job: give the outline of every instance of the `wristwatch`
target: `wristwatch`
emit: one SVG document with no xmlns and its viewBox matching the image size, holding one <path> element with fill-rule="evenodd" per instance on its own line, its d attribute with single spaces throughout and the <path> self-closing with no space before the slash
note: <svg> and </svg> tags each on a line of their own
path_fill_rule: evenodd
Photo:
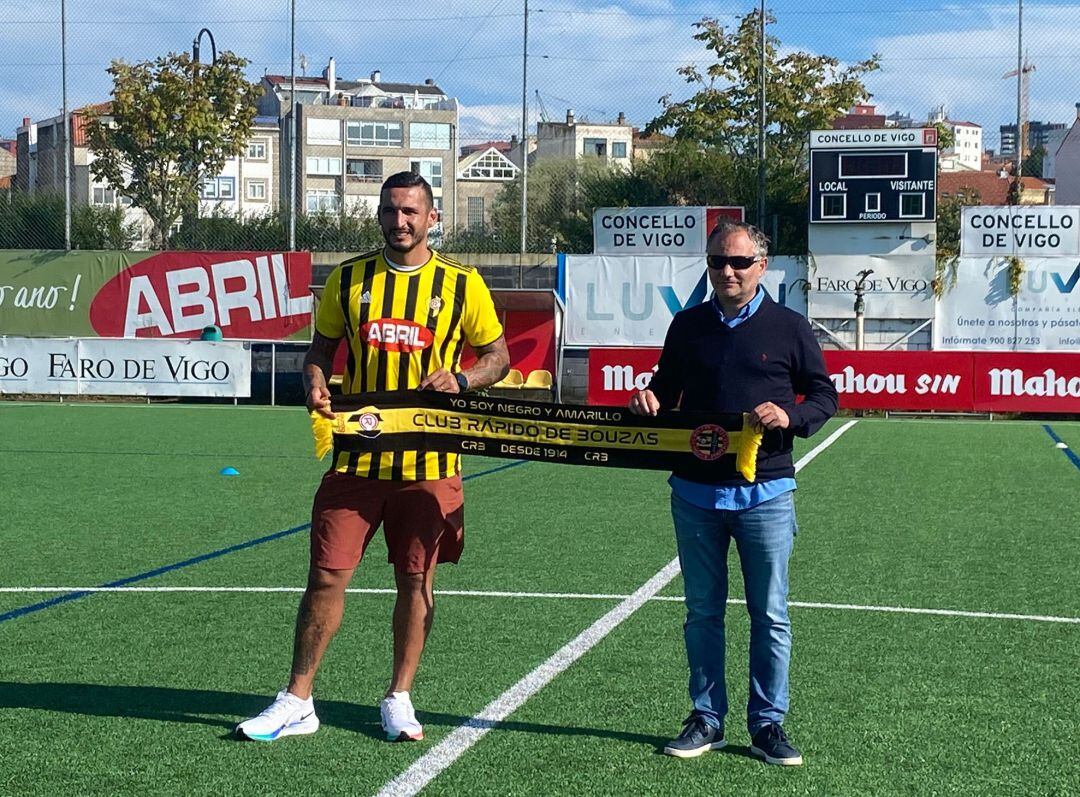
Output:
<svg viewBox="0 0 1080 797">
<path fill-rule="evenodd" d="M 463 372 L 456 372 L 455 378 L 459 387 L 459 391 L 462 393 L 467 392 L 469 388 L 469 383 L 467 378 Z"/>
</svg>

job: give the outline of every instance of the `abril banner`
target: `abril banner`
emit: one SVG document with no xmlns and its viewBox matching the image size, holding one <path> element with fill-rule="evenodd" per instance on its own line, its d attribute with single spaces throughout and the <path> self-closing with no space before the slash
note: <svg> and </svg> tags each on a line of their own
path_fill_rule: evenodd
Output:
<svg viewBox="0 0 1080 797">
<path fill-rule="evenodd" d="M 1080 258 L 1024 258 L 1019 292 L 1015 297 L 1009 294 L 1009 261 L 1003 258 L 961 257 L 957 263 L 956 285 L 948 290 L 937 304 L 934 329 L 934 349 L 945 350 L 1035 351 L 1077 351 L 1080 347 Z"/>
<path fill-rule="evenodd" d="M 0 250 L 0 335 L 39 337 L 133 337 L 197 338 L 204 327 L 217 324 L 226 338 L 253 340 L 309 340 L 312 297 L 310 253 L 270 252 L 72 252 Z"/>
<path fill-rule="evenodd" d="M 662 345 L 666 331 L 675 313 L 687 307 L 701 303 L 712 293 L 703 256 L 642 256 L 624 257 L 578 256 L 566 256 L 566 278 L 567 288 L 565 345 L 570 346 L 630 346 L 653 347 Z M 806 265 L 796 257 L 770 257 L 761 283 L 775 301 L 806 315 Z"/>
<path fill-rule="evenodd" d="M 0 394 L 36 394 L 197 397 L 250 397 L 251 355 L 249 344 L 235 341 L 224 342 L 164 340 L 102 339 L 56 339 L 0 337 Z"/>
</svg>

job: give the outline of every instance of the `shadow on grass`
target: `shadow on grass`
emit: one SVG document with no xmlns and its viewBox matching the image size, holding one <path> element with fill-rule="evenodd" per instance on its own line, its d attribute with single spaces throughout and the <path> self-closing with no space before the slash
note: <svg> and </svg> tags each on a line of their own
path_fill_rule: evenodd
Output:
<svg viewBox="0 0 1080 797">
<path fill-rule="evenodd" d="M 221 739 L 233 739 L 232 730 L 239 721 L 256 714 L 268 705 L 273 696 L 219 691 L 182 689 L 150 686 L 80 684 L 76 683 L 25 683 L 0 681 L 0 709 L 22 708 L 101 717 L 126 717 L 172 723 L 199 724 L 223 730 Z M 316 700 L 316 708 L 321 724 L 382 740 L 385 736 L 381 726 L 378 706 L 329 700 Z M 605 729 L 511 721 L 496 723 L 501 731 L 568 736 L 587 736 L 616 740 L 648 746 L 659 752 L 666 740 L 648 735 Z M 489 727 L 496 724 L 461 715 L 420 710 L 417 716 L 424 725 L 452 730 L 458 726 Z"/>
</svg>

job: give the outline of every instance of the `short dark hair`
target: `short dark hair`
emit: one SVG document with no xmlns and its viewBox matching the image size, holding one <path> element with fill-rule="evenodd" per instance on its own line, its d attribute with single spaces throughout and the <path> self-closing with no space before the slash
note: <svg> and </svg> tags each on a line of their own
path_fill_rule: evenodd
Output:
<svg viewBox="0 0 1080 797">
<path fill-rule="evenodd" d="M 419 174 L 411 171 L 402 171 L 392 175 L 385 180 L 380 189 L 380 202 L 383 194 L 393 188 L 405 188 L 422 187 L 429 204 L 429 208 L 433 208 L 435 204 L 432 189 L 428 181 Z"/>
<path fill-rule="evenodd" d="M 757 227 L 748 223 L 724 219 L 720 219 L 708 236 L 707 245 L 711 245 L 713 241 L 725 238 L 730 235 L 741 231 L 746 233 L 756 248 L 758 257 L 767 256 L 770 239 Z"/>
</svg>

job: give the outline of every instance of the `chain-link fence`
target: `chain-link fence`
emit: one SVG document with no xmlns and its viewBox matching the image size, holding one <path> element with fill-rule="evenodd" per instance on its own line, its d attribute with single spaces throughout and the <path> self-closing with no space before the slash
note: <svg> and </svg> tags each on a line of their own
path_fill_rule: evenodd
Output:
<svg viewBox="0 0 1080 797">
<path fill-rule="evenodd" d="M 144 248 L 152 245 L 154 224 L 166 224 L 167 245 L 174 248 L 361 250 L 381 241 L 373 213 L 382 179 L 399 170 L 419 171 L 432 183 L 442 215 L 441 246 L 456 252 L 591 252 L 591 215 L 598 206 L 674 204 L 741 205 L 774 236 L 777 252 L 805 253 L 807 184 L 806 131 L 833 125 L 898 126 L 964 122 L 977 131 L 942 153 L 942 169 L 994 171 L 1015 160 L 1018 137 L 1026 175 L 1053 175 L 1053 151 L 1077 116 L 1072 91 L 1080 3 L 1025 2 L 1021 37 L 1020 3 L 872 0 L 816 5 L 790 0 L 768 2 L 765 31 L 765 216 L 760 217 L 758 129 L 762 56 L 758 4 L 660 0 L 531 0 L 448 0 L 435 6 L 370 3 L 240 0 L 161 5 L 119 0 L 69 0 L 48 6 L 17 2 L 0 23 L 4 46 L 0 61 L 0 180 L 0 248 Z M 262 89 L 239 145 L 198 177 L 196 202 L 182 200 L 175 219 L 155 222 L 136 190 L 104 180 L 88 132 L 94 114 L 108 121 L 114 86 L 109 64 L 118 58 L 131 65 L 176 53 L 196 84 L 174 107 L 146 104 L 146 119 L 189 128 L 193 162 L 214 149 L 219 135 L 191 120 L 200 91 L 214 91 L 208 77 L 216 51 L 246 58 L 245 76 Z M 70 226 L 65 219 L 65 189 L 70 186 Z M 190 59 L 196 34 L 201 66 Z M 62 113 L 65 103 L 71 119 L 65 136 Z M 142 150 L 157 146 L 151 135 L 142 139 Z M 527 185 L 527 212 L 522 214 L 522 184 Z"/>
</svg>

